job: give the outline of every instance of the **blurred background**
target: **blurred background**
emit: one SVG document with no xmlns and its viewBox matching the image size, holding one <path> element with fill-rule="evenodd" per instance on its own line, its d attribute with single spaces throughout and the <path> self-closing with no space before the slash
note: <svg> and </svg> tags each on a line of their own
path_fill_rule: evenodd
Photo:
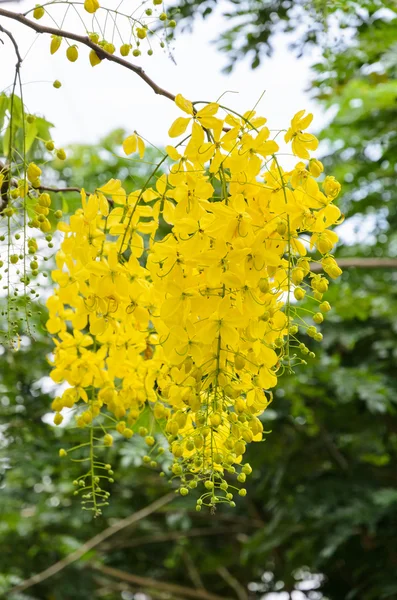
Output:
<svg viewBox="0 0 397 600">
<path fill-rule="evenodd" d="M 195 99 L 213 100 L 228 89 L 240 93 L 227 96 L 228 105 L 240 110 L 249 109 L 266 89 L 258 110 L 275 127 L 285 127 L 294 113 L 303 108 L 313 110 L 325 169 L 343 183 L 339 206 L 347 219 L 338 231 L 342 240 L 335 255 L 344 266 L 344 275 L 330 286 L 327 299 L 334 307 L 323 327 L 324 341 L 315 347 L 316 359 L 279 382 L 274 401 L 263 415 L 266 442 L 249 447 L 246 457 L 255 471 L 249 481 L 247 498 L 240 498 L 235 509 L 219 508 L 215 515 L 194 512 L 195 498 L 168 497 L 158 510 L 97 543 L 81 558 L 18 593 L 9 589 L 67 556 L 93 537 L 169 493 L 169 484 L 141 462 L 145 451 L 134 439 L 117 443 L 108 456 L 115 472 L 110 507 L 95 521 L 73 496 L 73 484 L 80 466 L 58 460 L 58 450 L 73 443 L 75 433 L 66 427 L 56 429 L 49 424 L 48 414 L 53 392 L 46 358 L 52 346 L 44 332 L 45 310 L 38 317 L 35 342 L 24 339 L 18 353 L 0 346 L 0 596 L 12 600 L 125 600 L 172 599 L 361 600 L 397 599 L 397 340 L 397 197 L 397 18 L 395 1 L 251 0 L 240 1 L 181 0 L 171 52 L 143 61 L 144 67 L 161 86 Z M 25 85 L 27 109 L 57 124 L 51 136 L 66 147 L 68 160 L 50 165 L 54 182 L 93 189 L 112 177 L 124 179 L 129 190 L 140 186 L 151 165 L 134 166 L 119 154 L 121 142 L 134 128 L 156 145 L 164 143 L 167 128 L 178 112 L 168 100 L 156 97 L 139 80 L 109 64 L 90 71 L 86 64 L 71 65 L 48 54 L 48 40 L 39 39 L 28 53 Z M 10 84 L 14 60 L 10 46 L 0 44 L 1 90 Z M 64 212 L 75 210 L 79 197 L 69 194 L 56 200 Z M 31 3 L 6 2 L 6 9 L 23 10 Z M 59 92 L 51 87 L 55 77 L 65 84 Z M 27 52 L 32 42 L 26 35 L 22 41 Z M 156 159 L 156 149 L 151 149 L 148 160 Z M 16 35 L 24 30 L 10 25 Z"/>
</svg>

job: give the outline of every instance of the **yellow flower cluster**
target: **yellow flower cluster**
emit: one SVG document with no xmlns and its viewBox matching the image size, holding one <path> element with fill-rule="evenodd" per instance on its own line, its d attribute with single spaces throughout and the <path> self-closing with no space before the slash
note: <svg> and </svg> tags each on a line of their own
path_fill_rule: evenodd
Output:
<svg viewBox="0 0 397 600">
<path fill-rule="evenodd" d="M 334 178 L 326 176 L 321 185 L 315 179 L 323 174 L 323 164 L 308 154 L 319 144 L 314 136 L 303 132 L 313 117 L 300 111 L 293 119 L 284 140 L 292 143 L 293 154 L 310 162 L 298 162 L 292 170 L 284 171 L 277 157 L 279 146 L 266 125 L 266 119 L 251 111 L 241 116 L 213 102 L 200 109 L 178 94 L 175 104 L 189 116 L 177 118 L 170 128 L 170 137 L 179 137 L 191 126 L 189 134 L 176 146 L 166 146 L 167 153 L 144 188 L 127 195 L 120 181 L 113 179 L 90 195 L 82 192 L 82 205 L 67 223 L 58 225 L 64 236 L 52 276 L 58 287 L 47 303 L 49 314 L 47 329 L 55 338 L 52 378 L 57 384 L 66 381 L 70 387 L 52 403 L 57 425 L 62 421 L 61 409 L 76 407 L 77 426 L 104 430 L 103 446 L 112 444 L 109 426 L 129 439 L 137 428 L 152 451 L 158 446 L 146 428 L 137 426 L 146 404 L 166 436 L 174 460 L 170 471 L 181 480 L 179 491 L 184 496 L 201 482 L 206 487 L 196 507 L 224 502 L 234 505 L 233 494 L 246 495 L 245 488 L 238 490 L 229 474 L 243 484 L 252 467 L 242 460 L 248 443 L 263 440 L 263 428 L 260 416 L 270 402 L 279 375 L 304 361 L 300 355 L 312 354 L 296 337 L 299 327 L 319 341 L 323 335 L 301 315 L 297 303 L 308 292 L 320 305 L 312 320 L 320 324 L 330 307 L 323 299 L 330 278 L 342 273 L 330 253 L 338 236 L 328 228 L 341 221 L 341 213 L 333 203 L 341 188 Z M 319 252 L 324 274 L 311 273 L 311 261 L 316 259 L 315 251 Z M 126 151 L 142 150 L 142 143 L 131 136 L 125 145 Z M 158 174 L 167 157 L 173 162 L 167 174 Z M 100 488 L 91 482 L 92 496 Z"/>
</svg>

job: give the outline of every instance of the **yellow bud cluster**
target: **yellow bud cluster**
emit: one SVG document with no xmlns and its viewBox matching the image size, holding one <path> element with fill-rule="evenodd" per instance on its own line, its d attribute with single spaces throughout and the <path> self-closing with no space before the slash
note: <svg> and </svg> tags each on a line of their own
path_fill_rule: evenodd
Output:
<svg viewBox="0 0 397 600">
<path fill-rule="evenodd" d="M 98 0 L 84 0 L 83 5 L 84 10 L 79 19 L 84 23 L 84 11 L 95 16 L 95 21 L 101 33 L 95 32 L 88 32 L 89 40 L 99 48 L 91 48 L 89 55 L 89 62 L 93 67 L 101 63 L 107 53 L 113 55 L 116 51 L 116 46 L 105 38 L 109 37 L 114 38 L 114 28 L 110 25 L 118 18 L 123 18 L 129 35 L 124 32 L 122 27 L 118 27 L 118 32 L 121 38 L 121 44 L 118 51 L 122 57 L 126 57 L 131 53 L 133 57 L 138 57 L 142 54 L 141 45 L 144 41 L 148 44 L 147 55 L 152 56 L 154 52 L 152 46 L 151 39 L 160 39 L 159 32 L 150 28 L 154 18 L 158 18 L 163 25 L 164 31 L 164 39 L 166 40 L 171 30 L 175 28 L 177 24 L 173 18 L 162 10 L 163 0 L 154 3 L 154 9 L 146 8 L 138 20 L 132 15 L 121 14 L 118 8 L 113 8 L 101 6 Z M 60 28 L 59 35 L 55 34 L 51 35 L 50 48 L 50 53 L 55 54 L 59 49 L 62 43 L 64 33 Z M 79 58 L 79 49 L 77 45 L 67 41 L 66 58 L 73 63 Z M 33 17 L 40 20 L 47 12 L 51 17 L 51 8 L 50 3 L 43 6 L 38 4 L 33 10 Z M 159 44 L 160 48 L 164 48 L 167 41 L 161 40 Z M 59 87 L 59 82 L 55 82 L 54 86 Z M 77 5 L 74 10 L 78 10 Z M 129 40 L 124 41 L 125 37 Z"/>
<path fill-rule="evenodd" d="M 127 194 L 119 180 L 112 180 L 89 195 L 82 191 L 82 204 L 68 222 L 57 226 L 64 236 L 52 275 L 57 287 L 47 302 L 49 313 L 47 329 L 55 338 L 52 380 L 70 385 L 54 405 L 56 423 L 63 408 L 77 407 L 77 425 L 91 430 L 110 413 L 117 423 L 116 433 L 129 439 L 137 429 L 151 451 L 157 451 L 154 436 L 138 422 L 147 405 L 167 439 L 174 458 L 171 474 L 181 480 L 181 496 L 202 482 L 205 490 L 196 507 L 226 502 L 234 506 L 233 495 L 238 488 L 230 483 L 230 474 L 243 484 L 252 468 L 242 460 L 248 443 L 263 440 L 262 414 L 270 402 L 280 374 L 303 361 L 297 353 L 313 354 L 295 338 L 299 328 L 319 342 L 323 335 L 301 317 L 297 302 L 309 291 L 320 302 L 331 278 L 341 273 L 330 253 L 338 237 L 328 228 L 341 221 L 341 213 L 333 203 L 339 189 L 335 179 L 327 177 L 321 188 L 313 174 L 321 175 L 322 163 L 312 158 L 308 165 L 299 161 L 291 171 L 284 171 L 277 156 L 279 148 L 266 125 L 266 119 L 251 111 L 239 116 L 213 102 L 198 110 L 194 104 L 178 94 L 176 104 L 186 115 L 172 123 L 169 136 L 176 137 L 191 129 L 183 141 L 167 148 L 167 155 L 156 168 L 147 187 Z M 302 111 L 293 118 L 285 138 L 298 158 L 309 159 L 318 142 L 313 135 L 301 133 L 313 119 Z M 124 141 L 125 153 L 144 152 L 144 144 L 135 133 Z M 312 273 L 310 266 L 316 251 L 320 252 L 324 274 Z M 322 302 L 312 318 L 317 325 L 322 322 L 330 304 Z M 172 162 L 168 173 L 155 178 L 166 158 Z M 168 224 L 168 232 L 160 237 L 159 224 Z M 107 432 L 103 443 L 110 446 L 114 438 Z M 144 462 L 157 464 L 147 455 Z"/>
</svg>

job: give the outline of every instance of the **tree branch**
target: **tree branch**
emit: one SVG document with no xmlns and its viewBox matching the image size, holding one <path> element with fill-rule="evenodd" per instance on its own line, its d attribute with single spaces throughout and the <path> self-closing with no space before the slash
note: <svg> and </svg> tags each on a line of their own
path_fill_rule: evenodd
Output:
<svg viewBox="0 0 397 600">
<path fill-rule="evenodd" d="M 20 592 L 49 578 L 82 557 L 82 556 L 105 540 L 119 531 L 145 518 L 175 498 L 175 493 L 172 492 L 158 499 L 151 504 L 109 527 L 89 540 L 73 552 L 61 560 L 51 566 L 40 573 L 33 576 L 11 589 L 9 594 Z"/>
<path fill-rule="evenodd" d="M 110 546 L 105 545 L 99 550 L 106 552 L 112 548 L 132 548 L 145 544 L 158 543 L 172 541 L 194 537 L 200 537 L 226 535 L 232 535 L 246 532 L 246 526 L 242 527 L 241 525 L 217 527 L 202 527 L 183 532 L 177 531 L 175 532 L 161 533 L 125 540 L 122 539 L 117 543 Z M 255 527 L 257 525 L 248 523 L 247 526 Z"/>
<path fill-rule="evenodd" d="M 37 189 L 40 191 L 46 191 L 56 193 L 61 193 L 74 192 L 81 193 L 81 189 L 77 187 L 71 187 L 57 188 L 46 186 L 39 186 Z M 88 196 L 91 193 L 87 192 L 86 192 Z"/>
<path fill-rule="evenodd" d="M 161 95 L 173 101 L 175 100 L 175 95 L 157 85 L 145 72 L 142 68 L 120 57 L 111 54 L 107 52 L 100 46 L 91 41 L 89 37 L 76 34 L 75 33 L 52 27 L 41 25 L 29 19 L 22 14 L 0 8 L 0 16 L 14 20 L 34 30 L 35 32 L 40 34 L 44 33 L 61 37 L 72 40 L 86 46 L 95 51 L 98 56 L 101 60 L 107 60 L 118 64 L 133 72 L 141 78 L 156 94 Z"/>
<path fill-rule="evenodd" d="M 151 589 L 151 588 L 170 592 L 171 594 L 175 594 L 185 599 L 187 598 L 191 598 L 195 600 L 231 600 L 223 596 L 219 596 L 203 590 L 194 590 L 190 588 L 176 584 L 158 581 L 153 579 L 131 574 L 115 568 L 102 565 L 95 565 L 91 563 L 88 567 L 100 572 L 111 577 L 137 585 L 142 588 Z"/>
<path fill-rule="evenodd" d="M 217 571 L 219 574 L 230 587 L 235 591 L 237 596 L 239 600 L 248 600 L 248 595 L 246 590 L 234 576 L 230 573 L 226 567 L 222 566 L 217 569 Z"/>
<path fill-rule="evenodd" d="M 337 263 L 340 268 L 367 268 L 371 269 L 386 268 L 397 269 L 397 259 L 389 258 L 371 258 L 354 257 L 350 258 L 342 258 L 336 259 Z M 312 263 L 311 268 L 312 272 L 316 273 L 318 272 L 322 272 L 322 265 L 319 263 Z"/>
<path fill-rule="evenodd" d="M 3 175 L 0 190 L 0 214 L 8 206 L 8 194 L 11 181 L 10 179 L 11 175 L 9 165 L 9 161 L 8 159 L 4 165 L 0 160 L 0 175 Z M 15 73 L 12 96 L 13 96 L 18 77 L 20 76 L 20 71 L 22 62 L 22 58 L 16 41 L 12 33 L 0 25 L 0 32 L 1 32 L 8 36 L 13 45 L 17 59 L 15 67 Z M 10 148 L 11 150 L 12 130 L 12 121 L 11 119 L 10 142 Z"/>
</svg>

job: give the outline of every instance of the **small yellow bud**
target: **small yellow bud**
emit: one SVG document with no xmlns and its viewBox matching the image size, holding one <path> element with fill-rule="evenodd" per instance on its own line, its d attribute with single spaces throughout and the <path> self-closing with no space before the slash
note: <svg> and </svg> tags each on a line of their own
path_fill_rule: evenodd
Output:
<svg viewBox="0 0 397 600">
<path fill-rule="evenodd" d="M 128 56 L 129 53 L 132 47 L 130 44 L 123 44 L 120 48 L 120 54 L 124 57 Z"/>
<path fill-rule="evenodd" d="M 299 301 L 304 299 L 306 293 L 305 290 L 299 287 L 296 287 L 294 290 L 294 295 L 295 299 Z"/>
<path fill-rule="evenodd" d="M 126 428 L 126 424 L 123 420 L 116 425 L 116 430 L 120 433 L 122 434 Z"/>
<path fill-rule="evenodd" d="M 45 207 L 50 207 L 51 205 L 51 199 L 48 193 L 42 193 L 39 198 L 38 202 L 40 206 Z"/>
<path fill-rule="evenodd" d="M 62 37 L 56 35 L 52 35 L 51 37 L 50 52 L 52 54 L 56 53 L 60 46 L 62 42 Z"/>
<path fill-rule="evenodd" d="M 259 282 L 259 288 L 262 293 L 266 293 L 269 291 L 270 287 L 270 286 L 269 282 L 267 278 L 261 278 Z"/>
<path fill-rule="evenodd" d="M 59 89 L 62 85 L 62 84 L 59 80 L 55 80 L 53 83 L 53 87 L 57 89 Z"/>
<path fill-rule="evenodd" d="M 63 416 L 58 412 L 57 412 L 54 417 L 53 421 L 56 426 L 57 424 L 57 426 L 61 424 L 63 420 Z"/>
<path fill-rule="evenodd" d="M 138 38 L 141 39 L 145 39 L 147 35 L 146 29 L 142 28 L 137 28 L 136 33 Z"/>
<path fill-rule="evenodd" d="M 320 311 L 324 313 L 330 311 L 331 309 L 331 304 L 330 306 L 329 302 L 325 301 L 326 302 L 322 302 L 319 306 Z"/>
<path fill-rule="evenodd" d="M 72 45 L 67 48 L 66 55 L 69 61 L 71 62 L 75 62 L 78 58 L 78 49 L 76 45 Z"/>
<path fill-rule="evenodd" d="M 63 149 L 59 149 L 56 154 L 57 158 L 60 160 L 65 160 L 66 158 L 66 154 L 64 150 Z"/>
<path fill-rule="evenodd" d="M 292 271 L 291 276 L 291 280 L 294 285 L 299 285 L 302 281 L 304 277 L 304 272 L 302 269 L 298 268 L 294 268 Z"/>
<path fill-rule="evenodd" d="M 53 151 L 55 146 L 54 147 L 54 142 L 51 140 L 50 140 L 46 142 L 45 146 L 48 151 Z"/>
<path fill-rule="evenodd" d="M 162 21 L 166 21 L 167 20 L 167 16 L 166 13 L 162 12 L 164 13 L 162 13 L 159 15 L 159 19 Z"/>
<path fill-rule="evenodd" d="M 67 455 L 67 451 L 64 449 L 60 449 L 59 452 L 59 457 L 66 457 Z"/>
<path fill-rule="evenodd" d="M 112 446 L 113 444 L 113 439 L 112 435 L 108 434 L 106 434 L 103 439 L 103 442 L 105 446 Z"/>
<path fill-rule="evenodd" d="M 332 176 L 327 176 L 324 181 L 322 185 L 324 191 L 326 195 L 334 199 L 337 197 L 339 193 L 341 188 L 341 184 Z"/>
<path fill-rule="evenodd" d="M 323 322 L 324 318 L 323 314 L 320 312 L 316 313 L 315 313 L 313 317 L 313 321 L 317 324 L 319 324 Z"/>
<path fill-rule="evenodd" d="M 98 55 L 94 50 L 91 50 L 89 54 L 89 58 L 91 66 L 93 67 L 97 65 L 101 62 L 101 60 Z"/>
<path fill-rule="evenodd" d="M 324 169 L 323 164 L 319 160 L 312 158 L 309 162 L 309 170 L 312 175 L 316 178 L 320 176 Z"/>
<path fill-rule="evenodd" d="M 33 12 L 33 17 L 38 20 L 42 18 L 43 17 L 45 13 L 45 9 L 40 5 L 36 5 L 36 6 Z"/>
<path fill-rule="evenodd" d="M 42 172 L 40 168 L 34 163 L 30 163 L 28 166 L 26 174 L 29 181 L 32 182 L 36 180 L 40 176 Z"/>
<path fill-rule="evenodd" d="M 213 427 L 217 427 L 220 425 L 222 420 L 221 416 L 217 413 L 212 413 L 210 417 L 210 422 Z"/>
<path fill-rule="evenodd" d="M 129 428 L 125 428 L 122 434 L 126 439 L 130 439 L 133 436 L 134 432 Z"/>
<path fill-rule="evenodd" d="M 85 0 L 84 4 L 84 8 L 88 13 L 92 14 L 96 12 L 100 7 L 98 0 Z"/>
<path fill-rule="evenodd" d="M 89 33 L 88 37 L 93 43 L 98 44 L 99 40 L 99 34 L 94 32 L 90 33 Z"/>
<path fill-rule="evenodd" d="M 104 46 L 103 44 L 103 49 L 110 54 L 114 54 L 115 50 L 115 45 L 109 42 L 105 42 Z"/>
<path fill-rule="evenodd" d="M 285 221 L 281 221 L 277 226 L 277 233 L 282 236 L 286 234 L 288 229 L 286 224 Z"/>
</svg>

